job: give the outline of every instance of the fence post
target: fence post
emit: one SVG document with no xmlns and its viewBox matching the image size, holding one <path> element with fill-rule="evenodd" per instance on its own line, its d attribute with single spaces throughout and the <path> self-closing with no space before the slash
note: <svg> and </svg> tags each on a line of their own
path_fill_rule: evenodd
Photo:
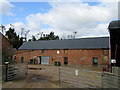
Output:
<svg viewBox="0 0 120 90">
<path fill-rule="evenodd" d="M 118 73 L 118 88 L 120 88 L 120 83 L 119 85 L 120 81 L 120 77 Z"/>
<path fill-rule="evenodd" d="M 104 76 L 104 72 L 101 72 L 100 75 L 100 79 L 101 83 L 99 84 L 101 84 L 101 88 L 105 87 L 103 85 L 104 82 L 103 81 Z"/>
<path fill-rule="evenodd" d="M 26 69 L 26 75 L 28 75 L 28 63 L 26 67 L 27 71 Z"/>
<path fill-rule="evenodd" d="M 8 64 L 6 64 L 6 83 L 8 80 Z"/>
<path fill-rule="evenodd" d="M 61 83 L 60 76 L 61 72 L 60 71 L 60 66 L 59 69 L 59 83 Z"/>
</svg>

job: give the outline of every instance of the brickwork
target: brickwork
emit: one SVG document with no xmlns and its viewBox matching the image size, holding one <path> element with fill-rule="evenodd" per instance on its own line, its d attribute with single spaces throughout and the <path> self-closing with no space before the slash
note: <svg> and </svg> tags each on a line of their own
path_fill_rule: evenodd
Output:
<svg viewBox="0 0 120 90">
<path fill-rule="evenodd" d="M 98 58 L 98 65 L 107 64 L 109 63 L 109 52 L 107 54 L 103 52 L 105 52 L 105 50 L 99 49 L 86 50 L 82 49 L 84 50 L 79 49 L 81 50 L 75 49 L 77 50 L 44 50 L 44 52 L 43 52 L 40 50 L 18 50 L 16 53 L 16 59 L 14 59 L 18 62 L 21 62 L 21 57 L 24 57 L 25 63 L 27 63 L 31 60 L 29 59 L 32 59 L 39 56 L 49 56 L 49 64 L 52 65 L 55 63 L 53 62 L 60 61 L 61 65 L 64 65 L 64 57 L 68 57 L 68 65 L 93 65 L 93 60 L 94 56 L 96 58 Z M 107 60 L 104 60 L 104 56 L 107 56 L 108 58 Z M 58 55 L 57 51 L 61 52 Z M 37 57 L 36 59 L 38 59 Z"/>
<path fill-rule="evenodd" d="M 11 43 L 10 43 L 6 37 L 1 34 L 0 34 L 2 37 L 2 50 L 6 52 L 11 51 L 12 47 Z"/>
<path fill-rule="evenodd" d="M 0 50 L 3 51 L 1 52 L 2 54 L 1 59 L 2 57 L 2 64 L 4 64 L 4 60 L 5 62 L 6 58 L 10 57 L 9 58 L 13 55 L 13 46 L 12 45 L 6 37 L 0 33 L 1 41 L 0 48 L 1 46 Z M 3 50 L 1 50 L 1 49 L 2 49 Z"/>
</svg>

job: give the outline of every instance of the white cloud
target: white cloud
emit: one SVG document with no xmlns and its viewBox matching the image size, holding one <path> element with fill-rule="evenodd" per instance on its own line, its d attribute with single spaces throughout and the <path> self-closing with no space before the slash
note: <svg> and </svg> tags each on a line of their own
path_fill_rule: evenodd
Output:
<svg viewBox="0 0 120 90">
<path fill-rule="evenodd" d="M 118 18 L 118 3 L 111 2 L 113 3 L 107 2 L 101 2 L 99 5 L 91 6 L 88 4 L 80 2 L 78 3 L 55 3 L 53 2 L 49 4 L 53 7 L 52 8 L 48 13 L 44 13 L 30 14 L 30 15 L 26 17 L 26 22 L 25 24 L 21 23 L 15 23 L 16 27 L 18 24 L 18 27 L 24 27 L 31 30 L 29 34 L 29 37 L 38 33 L 39 32 L 49 33 L 50 31 L 54 31 L 55 33 L 56 34 L 60 36 L 60 37 L 69 35 L 73 34 L 74 31 L 76 31 L 78 32 L 77 37 L 100 36 L 108 36 L 109 34 L 107 29 L 109 22 L 113 20 Z M 50 28 L 46 29 L 42 28 L 42 24 L 45 24 L 50 26 Z"/>
<path fill-rule="evenodd" d="M 7 15 L 9 16 L 14 15 L 11 10 L 14 6 L 6 0 L 1 0 L 0 3 L 0 14 Z"/>
</svg>

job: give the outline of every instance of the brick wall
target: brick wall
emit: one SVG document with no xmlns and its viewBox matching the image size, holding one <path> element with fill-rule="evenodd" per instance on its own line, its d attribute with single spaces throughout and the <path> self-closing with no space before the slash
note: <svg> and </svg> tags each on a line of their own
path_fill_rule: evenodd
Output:
<svg viewBox="0 0 120 90">
<path fill-rule="evenodd" d="M 30 59 L 34 58 L 35 56 L 39 57 L 37 56 L 47 56 L 51 57 L 49 59 L 49 64 L 54 64 L 55 61 L 60 61 L 61 65 L 64 65 L 64 57 L 68 57 L 68 65 L 92 65 L 93 63 L 93 57 L 99 58 L 98 59 L 98 65 L 104 64 L 108 64 L 109 63 L 109 59 L 108 61 L 109 57 L 107 60 L 104 60 L 104 56 L 110 57 L 109 56 L 109 51 L 106 55 L 105 52 L 104 54 L 105 50 L 99 49 L 95 50 L 44 50 L 44 52 L 43 54 L 41 50 L 20 50 L 16 52 L 16 59 L 14 59 L 18 62 L 21 62 L 21 57 L 24 57 L 25 63 L 28 63 Z M 59 55 L 58 53 L 57 55 L 57 51 L 60 51 Z"/>
<path fill-rule="evenodd" d="M 0 34 L 0 36 L 2 39 L 1 38 L 2 42 L 2 45 L 1 43 L 2 46 L 0 46 L 1 47 L 3 48 L 1 48 L 2 50 L 1 49 L 2 52 L 2 62 L 3 64 L 6 59 L 7 58 L 11 56 L 12 56 L 13 52 L 13 48 L 11 43 L 9 41 L 4 35 Z"/>
<path fill-rule="evenodd" d="M 11 44 L 5 36 L 1 35 L 2 37 L 2 50 L 6 52 L 11 51 L 12 47 L 12 45 Z"/>
</svg>

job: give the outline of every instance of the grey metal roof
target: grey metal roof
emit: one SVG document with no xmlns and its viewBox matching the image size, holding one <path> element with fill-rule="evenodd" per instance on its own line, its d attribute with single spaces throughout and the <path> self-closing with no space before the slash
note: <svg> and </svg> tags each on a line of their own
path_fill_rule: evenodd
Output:
<svg viewBox="0 0 120 90">
<path fill-rule="evenodd" d="M 120 20 L 118 20 L 110 22 L 109 27 L 108 25 L 108 29 L 120 29 Z"/>
<path fill-rule="evenodd" d="M 75 39 L 67 40 L 69 39 L 63 40 L 53 40 L 41 41 L 43 40 L 39 41 L 34 41 L 22 43 L 24 44 L 18 49 L 21 50 L 30 50 L 45 49 L 98 49 L 105 48 L 103 49 L 109 48 L 109 37 L 98 37 L 96 38 L 87 38 Z"/>
</svg>

